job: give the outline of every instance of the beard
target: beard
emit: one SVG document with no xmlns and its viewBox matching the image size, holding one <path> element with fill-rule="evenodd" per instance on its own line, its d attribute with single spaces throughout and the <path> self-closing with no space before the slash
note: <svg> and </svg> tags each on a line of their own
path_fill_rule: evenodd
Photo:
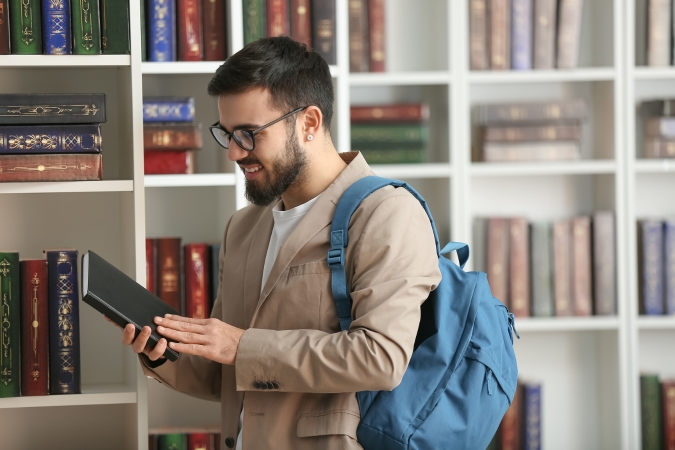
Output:
<svg viewBox="0 0 675 450">
<path fill-rule="evenodd" d="M 304 150 L 298 141 L 295 127 L 289 127 L 291 130 L 285 143 L 285 149 L 280 155 L 265 168 L 268 181 L 266 183 L 260 180 L 246 180 L 245 185 L 245 198 L 250 202 L 259 206 L 267 206 L 275 200 L 279 198 L 285 191 L 295 183 L 301 183 L 305 176 L 305 169 L 307 162 L 307 158 Z M 246 158 L 238 162 L 242 164 L 254 164 L 260 162 L 252 158 Z"/>
</svg>

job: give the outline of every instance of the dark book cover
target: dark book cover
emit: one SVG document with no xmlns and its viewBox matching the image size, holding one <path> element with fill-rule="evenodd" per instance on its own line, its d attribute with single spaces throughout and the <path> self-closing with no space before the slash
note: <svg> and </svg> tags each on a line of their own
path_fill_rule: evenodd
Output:
<svg viewBox="0 0 675 450">
<path fill-rule="evenodd" d="M 522 421 L 523 419 L 523 386 L 518 383 L 513 399 L 502 420 L 498 430 L 502 450 L 521 450 L 523 447 L 523 433 L 524 429 Z"/>
<path fill-rule="evenodd" d="M 79 312 L 78 252 L 74 250 L 63 250 L 61 251 L 46 251 L 48 266 L 49 304 L 49 328 L 50 336 L 49 340 L 50 352 L 49 357 L 50 369 L 49 373 L 50 385 L 50 394 L 81 394 L 80 332 Z"/>
<path fill-rule="evenodd" d="M 156 287 L 157 275 L 157 244 L 156 239 L 146 238 L 146 289 L 153 294 L 157 293 Z"/>
<path fill-rule="evenodd" d="M 177 29 L 178 37 L 177 41 L 178 45 L 178 61 L 199 61 L 203 60 L 202 21 L 201 0 L 177 0 L 177 16 L 178 20 Z"/>
<path fill-rule="evenodd" d="M 20 126 L 12 125 L 4 126 L 0 125 L 0 153 L 5 154 L 85 153 L 101 153 L 101 137 L 99 124 L 83 125 L 72 125 L 26 125 Z"/>
<path fill-rule="evenodd" d="M 42 1 L 42 8 L 43 32 L 43 54 L 56 55 L 72 54 L 71 15 L 71 0 L 55 0 L 53 1 Z"/>
<path fill-rule="evenodd" d="M 512 25 L 511 32 L 512 33 L 511 40 L 511 55 L 512 69 L 517 70 L 530 70 L 532 67 L 532 25 L 533 27 L 532 4 L 533 0 L 512 0 L 512 11 L 511 21 Z"/>
<path fill-rule="evenodd" d="M 509 306 L 508 299 L 508 265 L 509 261 L 508 254 L 508 219 L 500 218 L 490 218 L 488 220 L 487 243 L 487 275 L 490 287 L 493 295 L 508 307 Z"/>
<path fill-rule="evenodd" d="M 538 383 L 528 382 L 522 384 L 524 410 L 523 415 L 524 427 L 523 445 L 525 450 L 541 450 L 542 423 L 542 413 L 541 409 L 542 397 L 542 385 Z"/>
<path fill-rule="evenodd" d="M 154 347 L 162 337 L 157 332 L 153 317 L 162 317 L 166 314 L 181 314 L 176 309 L 172 308 L 159 298 L 144 288 L 133 279 L 118 269 L 93 251 L 89 251 L 82 256 L 82 283 L 83 301 L 110 319 L 122 328 L 131 322 L 135 327 L 137 336 L 145 325 L 152 329 L 148 344 Z M 178 358 L 178 352 L 168 347 L 163 355 L 172 362 Z"/>
<path fill-rule="evenodd" d="M 642 450 L 663 450 L 663 428 L 661 411 L 662 411 L 660 386 L 659 377 L 655 374 L 641 374 L 640 379 L 641 425 L 642 437 Z"/>
<path fill-rule="evenodd" d="M 493 70 L 509 70 L 511 67 L 510 55 L 511 57 L 511 44 L 510 40 L 511 34 L 511 0 L 490 0 L 489 26 L 490 34 L 490 42 L 489 46 L 490 52 L 490 68 Z"/>
<path fill-rule="evenodd" d="M 335 0 L 312 0 L 311 6 L 312 22 L 312 41 L 315 51 L 319 53 L 326 61 L 330 65 L 336 64 L 336 36 L 335 13 Z"/>
<path fill-rule="evenodd" d="M 368 31 L 368 5 L 367 0 L 351 0 L 348 2 L 349 10 L 349 40 L 350 72 L 368 72 L 370 63 Z"/>
<path fill-rule="evenodd" d="M 568 69 L 572 69 L 577 68 L 580 43 L 581 28 L 583 4 L 583 0 L 559 0 L 558 11 L 558 27 L 557 68 Z"/>
<path fill-rule="evenodd" d="M 533 32 L 533 63 L 535 69 L 551 70 L 555 67 L 556 32 L 557 14 L 557 0 L 534 0 L 534 7 Z"/>
<path fill-rule="evenodd" d="M 352 124 L 350 128 L 352 146 L 356 148 L 360 145 L 368 146 L 369 148 L 376 147 L 388 147 L 399 144 L 409 144 L 418 146 L 422 146 L 428 142 L 429 138 L 429 126 L 423 123 L 413 124 L 408 124 L 402 123 L 400 124 Z"/>
<path fill-rule="evenodd" d="M 266 24 L 266 0 L 242 0 L 242 4 L 244 20 L 243 26 L 244 30 L 244 44 L 246 45 L 259 39 L 265 37 L 267 25 Z"/>
<path fill-rule="evenodd" d="M 148 60 L 152 62 L 157 62 L 176 61 L 176 15 L 175 0 L 147 0 L 146 8 L 147 32 L 147 44 Z"/>
<path fill-rule="evenodd" d="M 564 219 L 553 222 L 553 270 L 554 294 L 555 316 L 573 316 L 573 305 L 571 279 L 571 224 L 570 220 Z"/>
<path fill-rule="evenodd" d="M 20 260 L 21 285 L 21 396 L 36 396 L 49 395 L 49 365 L 49 315 L 48 292 L 48 273 L 47 260 Z"/>
<path fill-rule="evenodd" d="M 147 61 L 148 50 L 147 33 L 147 17 L 146 10 L 147 6 L 145 1 L 140 1 L 140 8 L 141 30 L 141 58 L 143 62 Z"/>
<path fill-rule="evenodd" d="M 668 450 L 675 450 L 675 380 L 666 380 L 661 383 L 662 393 L 663 426 L 664 438 L 663 449 Z"/>
<path fill-rule="evenodd" d="M 639 238 L 641 265 L 639 272 L 642 313 L 646 315 L 660 315 L 664 314 L 664 278 L 663 223 L 659 221 L 644 220 L 639 223 L 638 230 L 640 234 Z"/>
<path fill-rule="evenodd" d="M 397 104 L 369 106 L 350 106 L 350 119 L 352 124 L 367 123 L 406 122 L 419 122 L 429 119 L 429 108 L 427 104 L 414 103 L 410 104 Z"/>
<path fill-rule="evenodd" d="M 143 125 L 144 146 L 144 150 L 175 150 L 198 149 L 203 146 L 202 130 L 201 124 L 195 123 L 147 123 Z"/>
<path fill-rule="evenodd" d="M 289 7 L 288 0 L 266 0 L 267 2 L 266 8 L 267 12 L 267 31 L 266 33 L 268 37 L 281 36 L 289 36 L 290 34 Z"/>
<path fill-rule="evenodd" d="M 509 249 L 509 310 L 517 317 L 530 317 L 530 281 L 529 258 L 529 230 L 528 223 L 526 218 L 513 218 L 508 221 Z"/>
<path fill-rule="evenodd" d="M 198 319 L 205 319 L 210 317 L 211 311 L 209 307 L 210 292 L 209 291 L 210 284 L 209 277 L 209 246 L 206 244 L 186 244 L 183 249 L 184 259 L 185 301 L 185 313 L 187 317 Z"/>
<path fill-rule="evenodd" d="M 531 257 L 532 315 L 535 317 L 550 317 L 554 315 L 554 307 L 552 273 L 552 231 L 551 224 L 547 222 L 536 222 L 531 224 L 530 237 L 531 235 Z"/>
<path fill-rule="evenodd" d="M 181 264 L 182 260 L 181 255 L 181 238 L 157 238 L 157 296 L 175 310 L 184 316 L 184 310 L 182 298 L 182 284 L 181 280 L 182 268 Z"/>
<path fill-rule="evenodd" d="M 368 0 L 368 18 L 369 36 L 370 72 L 384 72 L 386 60 L 386 46 L 385 41 L 386 37 L 385 30 L 385 4 L 384 0 Z"/>
<path fill-rule="evenodd" d="M 191 150 L 165 151 L 153 150 L 148 151 L 144 151 L 144 174 L 148 175 L 167 174 L 193 174 L 195 165 L 195 151 Z"/>
<path fill-rule="evenodd" d="M 572 285 L 574 312 L 575 316 L 590 316 L 592 313 L 592 270 L 591 266 L 592 262 L 591 249 L 591 218 L 588 216 L 581 216 L 571 219 L 572 242 L 571 254 L 572 266 Z"/>
<path fill-rule="evenodd" d="M 227 26 L 225 0 L 202 0 L 203 28 L 204 61 L 224 61 L 227 56 L 227 36 L 226 32 Z"/>
<path fill-rule="evenodd" d="M 10 54 L 10 39 L 9 20 L 10 22 L 9 13 L 9 0 L 0 0 L 0 55 L 5 55 Z"/>
<path fill-rule="evenodd" d="M 42 54 L 43 49 L 42 32 L 41 0 L 9 0 L 10 26 L 10 45 L 12 54 Z"/>
<path fill-rule="evenodd" d="M 664 222 L 664 252 L 665 302 L 665 313 L 671 315 L 675 314 L 675 221 L 669 220 Z"/>
<path fill-rule="evenodd" d="M 24 155 L 0 155 L 0 182 L 41 181 L 94 181 L 102 179 L 102 154 L 26 154 Z"/>
<path fill-rule="evenodd" d="M 291 38 L 296 41 L 305 44 L 309 50 L 312 48 L 312 34 L 311 11 L 310 0 L 290 0 L 291 2 L 290 20 L 291 28 Z"/>
<path fill-rule="evenodd" d="M 0 328 L 2 335 L 2 346 L 0 350 L 0 398 L 20 396 L 21 389 L 20 358 L 21 325 L 20 268 L 18 252 L 0 252 L 0 292 L 1 296 L 0 321 Z"/>
<path fill-rule="evenodd" d="M 103 54 L 130 54 L 130 28 L 129 5 L 128 0 L 100 0 L 101 36 L 101 49 Z M 141 20 L 144 29 L 144 15 L 142 15 Z M 144 1 L 141 1 L 141 9 L 144 10 Z M 144 39 L 142 39 L 142 46 L 145 44 Z M 143 52 L 145 55 L 145 50 L 143 47 Z"/>
<path fill-rule="evenodd" d="M 470 18 L 470 70 L 489 70 L 488 57 L 488 0 L 470 0 L 469 8 Z"/>
<path fill-rule="evenodd" d="M 101 33 L 99 11 L 99 4 L 98 0 L 73 0 L 72 7 L 72 28 L 73 54 L 92 55 L 97 54 L 101 54 Z"/>
<path fill-rule="evenodd" d="M 575 121 L 575 123 L 586 118 L 588 114 L 588 109 L 586 103 L 583 99 L 566 100 L 539 102 L 494 104 L 480 105 L 477 109 L 477 118 L 479 123 L 487 125 L 498 123 L 511 123 L 515 122 L 526 123 L 546 122 L 555 121 Z"/>
<path fill-rule="evenodd" d="M 0 94 L 0 125 L 28 125 L 47 124 L 102 123 L 106 122 L 106 95 L 102 93 L 86 94 L 71 93 L 67 94 Z"/>
<path fill-rule="evenodd" d="M 550 141 L 580 141 L 582 137 L 582 129 L 581 124 L 568 124 L 564 125 L 545 125 L 523 126 L 488 126 L 483 128 L 483 142 L 527 142 Z"/>
<path fill-rule="evenodd" d="M 170 434 L 162 434 L 158 435 L 157 446 L 157 450 L 187 450 L 187 442 L 186 435 L 182 433 L 172 433 Z"/>
<path fill-rule="evenodd" d="M 214 305 L 217 298 L 218 291 L 219 285 L 219 257 L 221 246 L 221 244 L 213 244 L 210 248 L 210 255 L 211 259 L 210 268 L 210 290 L 211 296 L 210 301 L 209 310 L 212 310 Z"/>
<path fill-rule="evenodd" d="M 195 114 L 194 98 L 190 97 L 147 97 L 143 99 L 143 122 L 193 122 Z"/>
<path fill-rule="evenodd" d="M 610 211 L 599 211 L 594 213 L 592 222 L 593 244 L 593 279 L 594 301 L 594 313 L 597 315 L 613 315 L 617 313 L 616 296 L 616 272 L 614 214 Z"/>
</svg>

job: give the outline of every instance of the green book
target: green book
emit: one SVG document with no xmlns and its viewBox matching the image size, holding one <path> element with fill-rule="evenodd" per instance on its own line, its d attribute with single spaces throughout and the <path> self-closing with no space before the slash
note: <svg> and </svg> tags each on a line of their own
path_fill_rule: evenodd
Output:
<svg viewBox="0 0 675 450">
<path fill-rule="evenodd" d="M 248 44 L 266 36 L 266 0 L 243 0 L 244 34 L 244 45 Z"/>
<path fill-rule="evenodd" d="M 42 54 L 42 35 L 41 4 L 40 0 L 10 0 L 9 4 L 10 18 L 10 32 L 11 54 Z"/>
<path fill-rule="evenodd" d="M 130 49 L 129 0 L 100 0 L 101 36 L 101 48 L 103 54 L 130 54 Z"/>
<path fill-rule="evenodd" d="M 20 396 L 20 303 L 20 295 L 19 254 L 15 252 L 0 253 L 0 323 L 1 327 L 0 346 L 0 398 Z"/>
<path fill-rule="evenodd" d="M 379 146 L 385 147 L 394 144 L 416 144 L 421 146 L 428 141 L 429 136 L 428 125 L 419 123 L 421 124 L 389 124 L 385 125 L 377 124 L 365 124 L 351 125 L 351 141 L 353 147 L 358 147 L 358 145 Z"/>
<path fill-rule="evenodd" d="M 185 434 L 179 433 L 173 433 L 171 434 L 162 434 L 158 435 L 157 444 L 157 450 L 187 450 L 186 438 Z"/>
<path fill-rule="evenodd" d="M 72 0 L 71 6 L 72 18 L 73 54 L 89 55 L 101 53 L 101 36 L 99 16 L 99 5 L 98 0 Z"/>
<path fill-rule="evenodd" d="M 354 150 L 359 150 L 369 164 L 394 164 L 421 163 L 426 161 L 426 147 L 411 147 L 409 148 L 354 148 Z"/>
<path fill-rule="evenodd" d="M 663 424 L 662 425 L 661 393 L 658 375 L 652 374 L 644 374 L 640 376 L 641 415 L 642 433 L 642 450 L 661 450 L 662 446 Z"/>
<path fill-rule="evenodd" d="M 141 32 L 141 57 L 142 61 L 147 61 L 146 25 L 145 12 L 145 0 L 140 0 L 140 10 Z"/>
</svg>

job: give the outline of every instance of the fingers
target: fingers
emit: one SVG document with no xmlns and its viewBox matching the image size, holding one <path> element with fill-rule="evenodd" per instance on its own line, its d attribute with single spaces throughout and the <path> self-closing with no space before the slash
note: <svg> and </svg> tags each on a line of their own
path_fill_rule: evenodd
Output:
<svg viewBox="0 0 675 450">
<path fill-rule="evenodd" d="M 149 326 L 144 326 L 139 334 L 133 341 L 131 345 L 134 352 L 139 353 L 143 352 L 147 344 L 149 336 L 150 338 L 151 330 Z M 128 332 L 129 326 L 125 327 L 125 334 Z M 130 326 L 133 327 L 133 325 Z"/>
<path fill-rule="evenodd" d="M 178 316 L 171 316 L 171 318 L 166 318 L 155 317 L 155 323 L 163 328 L 168 329 L 196 334 L 204 334 L 205 330 L 205 326 L 209 321 L 206 319 L 191 319 Z"/>
<path fill-rule="evenodd" d="M 165 351 L 167 347 L 167 340 L 163 338 L 158 341 L 155 347 L 151 350 L 146 350 L 146 354 L 150 360 L 154 361 L 160 358 L 162 358 Z"/>
<path fill-rule="evenodd" d="M 171 349 L 172 349 L 180 353 L 184 353 L 194 355 L 202 356 L 206 356 L 206 347 L 202 345 L 181 343 L 182 342 L 171 342 L 169 345 Z"/>
<path fill-rule="evenodd" d="M 133 343 L 135 335 L 135 326 L 132 324 L 127 324 L 125 328 L 123 330 L 122 340 L 124 345 L 130 345 Z"/>
<path fill-rule="evenodd" d="M 194 324 L 201 325 L 205 325 L 208 323 L 209 319 L 198 319 L 186 317 L 181 316 L 177 315 L 166 314 L 163 319 L 171 320 L 177 322 L 181 322 Z M 161 319 L 163 318 L 158 318 Z"/>
<path fill-rule="evenodd" d="M 187 331 L 178 331 L 174 329 L 163 327 L 165 326 L 157 325 L 157 332 L 166 337 L 182 343 L 191 344 L 202 344 L 206 343 L 206 337 L 201 334 Z"/>
</svg>

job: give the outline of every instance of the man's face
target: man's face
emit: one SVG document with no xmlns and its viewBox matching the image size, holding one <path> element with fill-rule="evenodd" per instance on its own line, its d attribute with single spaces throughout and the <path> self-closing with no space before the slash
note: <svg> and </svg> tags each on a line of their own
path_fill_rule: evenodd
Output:
<svg viewBox="0 0 675 450">
<path fill-rule="evenodd" d="M 244 173 L 246 178 L 246 199 L 257 205 L 268 205 L 292 186 L 301 185 L 306 175 L 307 156 L 304 148 L 300 145 L 295 126 L 297 116 L 293 115 L 289 119 L 283 120 L 255 134 L 255 149 L 250 152 L 241 149 L 234 140 L 230 141 L 228 156 L 231 160 L 236 162 Z M 289 111 L 278 111 L 270 106 L 268 91 L 261 89 L 256 89 L 242 94 L 220 96 L 218 103 L 220 123 L 229 133 L 238 128 L 253 130 L 281 117 Z"/>
</svg>

